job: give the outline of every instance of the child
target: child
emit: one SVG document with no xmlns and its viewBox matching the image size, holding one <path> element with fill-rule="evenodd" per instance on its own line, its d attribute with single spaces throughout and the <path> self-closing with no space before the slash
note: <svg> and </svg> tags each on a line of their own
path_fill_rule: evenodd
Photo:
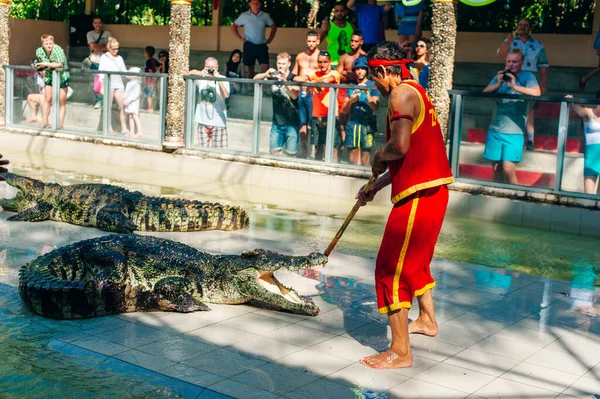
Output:
<svg viewBox="0 0 600 399">
<path fill-rule="evenodd" d="M 129 132 L 124 135 L 131 137 L 143 137 L 140 118 L 139 117 L 140 99 L 142 94 L 141 83 L 141 77 L 137 76 L 131 76 L 125 88 L 125 112 L 129 122 Z M 142 69 L 135 67 L 131 67 L 128 72 L 140 73 Z M 135 133 L 135 127 L 137 127 L 137 133 Z"/>
<path fill-rule="evenodd" d="M 156 82 L 156 78 L 146 77 L 144 79 L 144 96 L 147 101 L 147 107 L 146 112 L 154 112 L 154 107 L 153 100 L 155 93 Z M 152 46 L 147 46 L 144 51 L 144 56 L 147 58 L 144 71 L 148 73 L 156 73 L 156 72 L 160 65 L 160 63 L 153 57 L 155 53 L 155 48 Z"/>
<path fill-rule="evenodd" d="M 164 50 L 160 51 L 158 55 L 160 64 L 158 68 L 157 67 L 157 72 L 162 73 L 168 74 L 169 70 L 169 55 L 167 51 Z"/>
</svg>

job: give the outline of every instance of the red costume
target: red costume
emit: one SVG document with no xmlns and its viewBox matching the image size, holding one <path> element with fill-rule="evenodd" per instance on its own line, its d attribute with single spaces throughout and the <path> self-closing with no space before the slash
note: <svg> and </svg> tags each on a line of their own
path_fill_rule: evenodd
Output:
<svg viewBox="0 0 600 399">
<path fill-rule="evenodd" d="M 388 162 L 388 166 L 391 177 L 392 197 L 393 208 L 388 219 L 376 263 L 375 278 L 379 312 L 384 315 L 390 311 L 412 307 L 412 297 L 421 295 L 436 284 L 430 273 L 430 263 L 433 256 L 434 248 L 443 222 L 448 200 L 448 190 L 446 186 L 454 181 L 452 176 L 440 127 L 434 107 L 424 89 L 413 80 L 404 80 L 400 85 L 414 91 L 420 102 L 420 113 L 413 122 L 409 150 L 402 159 Z M 393 112 L 390 101 L 388 108 L 386 131 L 386 141 L 390 140 L 392 120 L 409 117 Z"/>
</svg>

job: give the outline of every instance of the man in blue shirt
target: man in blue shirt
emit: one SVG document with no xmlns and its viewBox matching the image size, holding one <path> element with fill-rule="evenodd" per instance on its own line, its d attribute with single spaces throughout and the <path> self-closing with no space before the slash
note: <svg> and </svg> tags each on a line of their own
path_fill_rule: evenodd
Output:
<svg viewBox="0 0 600 399">
<path fill-rule="evenodd" d="M 368 0 L 368 4 L 355 4 L 356 0 L 348 0 L 347 4 L 347 8 L 355 11 L 358 17 L 358 29 L 363 32 L 363 39 L 364 43 L 362 47 L 365 52 L 367 52 L 376 45 L 385 39 L 384 36 L 382 21 L 384 15 L 387 10 L 392 8 L 393 6 L 389 4 L 382 6 L 377 5 L 377 0 Z"/>
<path fill-rule="evenodd" d="M 373 132 L 371 126 L 371 121 L 377 109 L 380 97 L 379 93 L 375 86 L 373 81 L 367 79 L 367 75 L 368 67 L 367 60 L 364 56 L 356 59 L 354 63 L 352 72 L 356 78 L 357 85 L 357 89 L 353 90 L 347 90 L 346 98 L 341 112 L 348 115 L 348 120 L 345 128 L 345 132 L 342 132 L 344 146 L 349 149 L 349 160 L 351 164 L 370 166 L 370 156 L 373 145 Z"/>
<path fill-rule="evenodd" d="M 493 162 L 494 181 L 514 184 L 518 184 L 516 173 L 516 163 L 520 162 L 524 144 L 524 140 L 529 102 L 525 100 L 503 99 L 497 99 L 497 108 L 488 129 L 483 157 Z M 505 70 L 499 71 L 483 92 L 495 92 L 501 94 L 517 94 L 533 96 L 540 96 L 541 92 L 540 87 L 533 73 L 522 70 L 524 62 L 524 53 L 519 49 L 511 49 L 506 57 Z"/>
<path fill-rule="evenodd" d="M 268 46 L 274 39 L 277 29 L 276 25 L 268 14 L 261 11 L 262 2 L 259 0 L 249 0 L 248 3 L 250 9 L 239 16 L 231 27 L 233 34 L 243 42 L 243 62 L 247 69 L 247 77 L 251 80 L 254 76 L 254 67 L 257 59 L 261 66 L 262 72 L 266 72 L 269 68 L 269 61 Z M 244 27 L 244 37 L 241 36 L 238 29 L 240 26 Z M 267 25 L 270 29 L 270 34 L 267 40 L 265 36 Z"/>
</svg>

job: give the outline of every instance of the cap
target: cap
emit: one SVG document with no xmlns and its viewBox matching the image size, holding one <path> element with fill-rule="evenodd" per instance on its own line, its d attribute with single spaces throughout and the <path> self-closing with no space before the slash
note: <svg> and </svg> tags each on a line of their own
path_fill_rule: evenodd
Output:
<svg viewBox="0 0 600 399">
<path fill-rule="evenodd" d="M 359 57 L 354 61 L 353 68 L 351 69 L 361 68 L 368 69 L 368 65 L 367 60 L 365 57 Z"/>
</svg>

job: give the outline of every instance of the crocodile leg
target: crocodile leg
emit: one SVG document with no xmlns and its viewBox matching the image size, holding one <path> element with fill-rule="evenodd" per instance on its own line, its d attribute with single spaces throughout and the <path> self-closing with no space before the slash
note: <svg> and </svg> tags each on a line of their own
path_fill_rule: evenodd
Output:
<svg viewBox="0 0 600 399">
<path fill-rule="evenodd" d="M 99 210 L 96 217 L 96 227 L 106 231 L 127 234 L 131 233 L 136 230 L 136 225 L 125 216 L 125 208 L 122 206 L 114 204 L 103 207 Z"/>
<path fill-rule="evenodd" d="M 153 292 L 160 310 L 186 313 L 196 311 L 210 311 L 210 308 L 201 301 L 201 288 L 188 279 L 180 277 L 169 277 L 158 281 L 154 286 Z"/>
<path fill-rule="evenodd" d="M 50 213 L 53 208 L 49 203 L 45 202 L 37 202 L 34 206 L 23 210 L 16 214 L 8 218 L 9 221 L 27 221 L 32 222 L 41 221 L 49 219 Z"/>
</svg>

